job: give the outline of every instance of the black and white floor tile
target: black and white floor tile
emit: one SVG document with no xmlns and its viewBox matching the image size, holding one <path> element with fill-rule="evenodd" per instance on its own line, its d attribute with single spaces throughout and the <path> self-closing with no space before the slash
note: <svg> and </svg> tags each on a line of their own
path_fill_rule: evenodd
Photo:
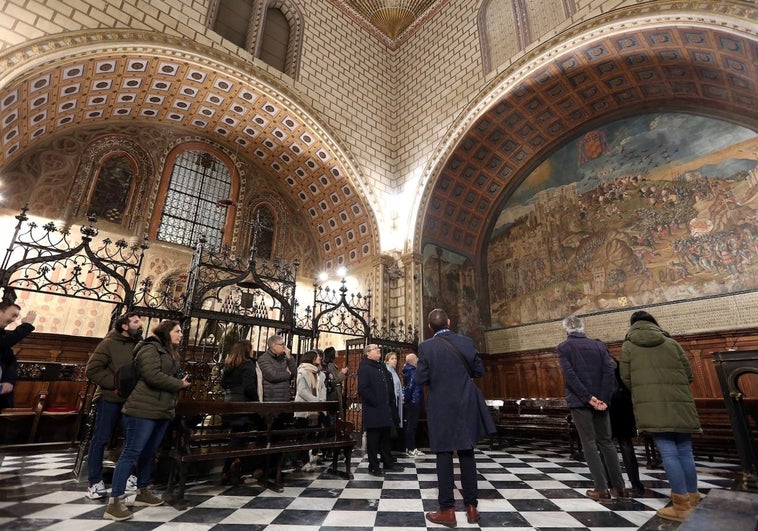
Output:
<svg viewBox="0 0 758 531">
<path fill-rule="evenodd" d="M 92 501 L 84 497 L 85 481 L 72 479 L 74 453 L 49 453 L 23 456 L 0 456 L 0 530 L 86 531 L 100 529 L 215 531 L 305 531 L 393 529 L 420 531 L 442 527 L 426 522 L 424 512 L 438 508 L 434 456 L 398 459 L 406 470 L 377 478 L 369 475 L 367 461 L 357 456 L 354 461 L 354 478 L 349 480 L 330 475 L 324 465 L 311 473 L 297 472 L 286 475 L 284 492 L 278 493 L 267 490 L 251 480 L 238 487 L 221 486 L 217 478 L 194 482 L 187 491 L 188 510 L 179 511 L 170 506 L 135 508 L 135 517 L 127 522 L 117 523 L 102 519 L 106 500 Z M 642 481 L 648 488 L 644 496 L 632 501 L 603 505 L 588 499 L 583 493 L 592 486 L 585 464 L 570 458 L 566 449 L 549 443 L 524 443 L 496 451 L 484 449 L 477 453 L 481 520 L 479 525 L 467 524 L 463 513 L 458 512 L 458 527 L 488 530 L 601 530 L 676 529 L 678 524 L 659 519 L 654 511 L 668 503 L 668 486 L 662 469 L 649 470 L 644 467 L 644 456 L 640 459 Z M 731 461 L 698 461 L 700 492 L 730 488 L 738 463 Z M 458 509 L 462 509 L 461 496 L 457 493 Z"/>
</svg>

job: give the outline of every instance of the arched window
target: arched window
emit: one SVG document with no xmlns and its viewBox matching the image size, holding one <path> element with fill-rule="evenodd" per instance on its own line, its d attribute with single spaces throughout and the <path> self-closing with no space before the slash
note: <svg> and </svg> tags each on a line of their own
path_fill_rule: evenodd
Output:
<svg viewBox="0 0 758 531">
<path fill-rule="evenodd" d="M 276 220 L 274 215 L 270 208 L 266 205 L 259 205 L 254 211 L 252 220 L 250 221 L 253 227 L 252 234 L 252 246 L 256 257 L 267 259 L 273 259 L 275 226 Z"/>
<path fill-rule="evenodd" d="M 88 213 L 96 214 L 97 218 L 121 225 L 128 205 L 135 173 L 133 163 L 125 154 L 110 157 L 103 162 L 99 169 L 94 188 L 89 203 Z"/>
<path fill-rule="evenodd" d="M 193 246 L 203 237 L 212 246 L 220 246 L 224 241 L 225 228 L 229 225 L 227 207 L 230 199 L 233 203 L 236 199 L 230 170 L 215 156 L 207 151 L 190 150 L 179 153 L 173 164 L 169 180 L 165 188 L 165 198 L 157 230 L 156 239 L 182 245 Z"/>
<path fill-rule="evenodd" d="M 246 49 L 250 23 L 253 18 L 254 11 L 252 2 L 248 2 L 237 0 L 218 0 L 216 11 L 212 26 L 213 31 L 242 48 Z"/>
<path fill-rule="evenodd" d="M 274 68 L 296 79 L 298 75 L 304 26 L 302 14 L 294 0 L 216 0 L 211 2 L 208 20 L 209 28 Z"/>
</svg>

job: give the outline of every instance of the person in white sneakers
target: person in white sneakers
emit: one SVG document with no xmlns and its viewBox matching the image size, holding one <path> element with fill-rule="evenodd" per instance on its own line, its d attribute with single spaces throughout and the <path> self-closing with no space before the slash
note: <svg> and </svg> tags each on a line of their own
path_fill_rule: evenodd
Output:
<svg viewBox="0 0 758 531">
<path fill-rule="evenodd" d="M 104 450 L 112 436 L 116 427 L 122 420 L 121 409 L 126 399 L 117 395 L 115 391 L 116 372 L 121 366 L 132 362 L 134 348 L 142 337 L 143 326 L 140 315 L 136 312 L 129 312 L 117 318 L 112 329 L 103 340 L 98 343 L 86 366 L 86 376 L 97 385 L 93 400 L 95 407 L 95 421 L 87 458 L 88 474 L 88 486 L 85 497 L 94 500 L 104 498 L 108 495 L 103 478 L 103 462 Z"/>
<path fill-rule="evenodd" d="M 103 518 L 120 521 L 132 518 L 133 514 L 125 505 L 125 491 L 130 472 L 136 463 L 138 482 L 134 506 L 138 507 L 163 505 L 163 499 L 152 491 L 151 478 L 156 454 L 170 422 L 174 418 L 178 392 L 191 386 L 191 376 L 181 371 L 179 345 L 183 336 L 180 322 L 171 320 L 162 322 L 152 331 L 152 335 L 137 345 L 135 359 L 139 380 L 123 406 L 125 433 L 124 445 L 114 471 L 111 492 Z"/>
<path fill-rule="evenodd" d="M 416 442 L 416 433 L 423 397 L 423 390 L 416 382 L 415 377 L 418 358 L 415 353 L 406 354 L 405 363 L 402 370 L 404 383 L 403 393 L 404 409 L 406 414 L 405 427 L 405 441 L 406 455 L 413 458 L 426 455 L 418 449 Z"/>
</svg>

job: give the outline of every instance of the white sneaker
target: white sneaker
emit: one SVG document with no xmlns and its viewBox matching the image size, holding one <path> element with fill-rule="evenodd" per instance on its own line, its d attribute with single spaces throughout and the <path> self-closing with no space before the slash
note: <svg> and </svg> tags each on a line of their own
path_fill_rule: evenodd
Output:
<svg viewBox="0 0 758 531">
<path fill-rule="evenodd" d="M 130 475 L 127 481 L 125 489 L 127 491 L 136 491 L 138 487 L 137 488 L 137 484 L 138 478 L 134 475 Z"/>
<path fill-rule="evenodd" d="M 413 449 L 415 450 L 409 450 L 406 454 L 410 457 L 419 457 L 424 456 L 427 454 L 417 449 Z"/>
<path fill-rule="evenodd" d="M 86 493 L 86 497 L 92 500 L 101 499 L 108 495 L 104 482 L 102 480 L 94 485 L 88 487 Z"/>
</svg>

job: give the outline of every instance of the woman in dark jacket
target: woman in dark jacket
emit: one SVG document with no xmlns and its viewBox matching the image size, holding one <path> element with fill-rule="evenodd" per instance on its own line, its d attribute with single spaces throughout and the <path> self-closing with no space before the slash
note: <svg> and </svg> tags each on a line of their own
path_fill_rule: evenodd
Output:
<svg viewBox="0 0 758 531">
<path fill-rule="evenodd" d="M 151 336 L 139 343 L 135 349 L 135 361 L 140 378 L 123 407 L 125 434 L 124 445 L 113 475 L 111 496 L 103 518 L 119 521 L 131 518 L 133 514 L 125 505 L 125 487 L 133 466 L 137 463 L 138 488 L 134 506 L 155 506 L 163 504 L 163 500 L 152 492 L 150 482 L 155 456 L 170 421 L 174 417 L 178 391 L 190 386 L 189 375 L 180 376 L 180 359 L 178 347 L 183 336 L 179 322 L 168 320 L 160 323 L 154 330 Z"/>
<path fill-rule="evenodd" d="M 616 383 L 616 388 L 612 394 L 609 412 L 612 435 L 617 441 L 620 448 L 625 469 L 633 488 L 634 495 L 639 496 L 644 495 L 645 488 L 640 479 L 638 463 L 636 457 L 633 439 L 637 436 L 637 430 L 634 415 L 631 393 L 621 380 L 618 361 L 614 358 Z"/>
<path fill-rule="evenodd" d="M 259 401 L 262 383 L 258 378 L 256 365 L 251 340 L 239 340 L 233 345 L 224 361 L 224 367 L 221 384 L 225 391 L 225 401 Z M 240 459 L 227 458 L 222 471 L 222 483 L 236 485 L 241 484 L 242 464 Z M 246 431 L 258 423 L 260 419 L 242 415 L 230 415 L 229 422 L 232 432 Z M 240 446 L 246 441 L 242 438 L 230 438 L 229 447 Z"/>
<path fill-rule="evenodd" d="M 637 428 L 641 432 L 650 433 L 662 458 L 664 468 L 671 487 L 673 506 L 660 509 L 656 513 L 663 518 L 683 521 L 701 498 L 697 490 L 697 476 L 692 447 L 692 433 L 702 432 L 690 386 L 693 379 L 692 371 L 685 352 L 679 344 L 660 328 L 654 317 L 645 311 L 633 312 L 630 321 L 631 325 L 623 341 L 620 368 L 621 379 L 631 392 Z"/>
</svg>

